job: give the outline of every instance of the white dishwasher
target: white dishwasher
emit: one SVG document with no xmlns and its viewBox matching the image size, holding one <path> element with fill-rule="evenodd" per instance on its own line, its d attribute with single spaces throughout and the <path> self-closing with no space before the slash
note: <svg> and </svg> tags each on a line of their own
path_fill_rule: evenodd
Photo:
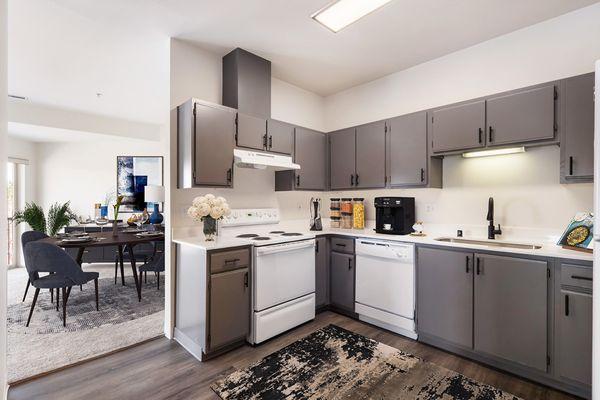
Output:
<svg viewBox="0 0 600 400">
<path fill-rule="evenodd" d="M 365 239 L 356 239 L 356 285 L 355 310 L 361 320 L 373 324 L 414 339 L 417 338 L 414 321 L 415 311 L 415 284 L 414 245 L 389 241 Z"/>
</svg>

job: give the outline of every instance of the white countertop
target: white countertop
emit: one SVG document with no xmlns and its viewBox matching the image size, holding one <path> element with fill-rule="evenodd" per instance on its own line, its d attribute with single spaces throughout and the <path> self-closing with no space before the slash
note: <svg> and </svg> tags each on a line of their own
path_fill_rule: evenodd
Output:
<svg viewBox="0 0 600 400">
<path fill-rule="evenodd" d="M 497 252 L 511 254 L 517 254 L 588 261 L 593 261 L 593 254 L 585 252 L 565 249 L 557 245 L 552 235 L 547 236 L 539 235 L 539 240 L 530 236 L 526 239 L 513 234 L 513 236 L 499 237 L 495 242 L 514 242 L 541 245 L 541 249 L 524 249 L 490 246 L 486 245 L 457 243 L 436 241 L 435 238 L 446 237 L 456 237 L 455 233 L 447 229 L 439 227 L 430 227 L 431 231 L 426 231 L 426 236 L 421 237 L 406 235 L 392 235 L 375 233 L 370 223 L 365 230 L 347 229 L 335 229 L 329 228 L 329 220 L 323 220 L 323 231 L 311 232 L 317 236 L 333 234 L 352 237 L 367 238 L 435 246 Z M 239 239 L 224 232 L 213 241 L 205 241 L 201 228 L 197 227 L 190 228 L 179 228 L 173 230 L 173 243 L 192 246 L 208 250 L 212 250 L 251 245 L 248 240 Z M 305 233 L 309 232 L 307 221 L 285 221 L 278 224 L 269 226 L 270 230 L 284 230 Z M 488 240 L 485 236 L 465 232 L 463 239 Z"/>
</svg>

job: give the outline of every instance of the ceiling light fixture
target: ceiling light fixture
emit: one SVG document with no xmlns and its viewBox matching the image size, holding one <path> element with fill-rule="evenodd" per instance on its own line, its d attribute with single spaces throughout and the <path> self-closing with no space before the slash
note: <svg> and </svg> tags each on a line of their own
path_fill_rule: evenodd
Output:
<svg viewBox="0 0 600 400">
<path fill-rule="evenodd" d="M 512 148 L 506 148 L 487 150 L 466 152 L 461 155 L 465 158 L 470 158 L 483 157 L 501 155 L 520 153 L 525 153 L 525 147 L 516 147 Z"/>
<path fill-rule="evenodd" d="M 313 14 L 311 17 L 316 21 L 323 25 L 330 30 L 335 33 L 339 32 L 340 30 L 382 7 L 392 0 L 336 0 Z"/>
</svg>

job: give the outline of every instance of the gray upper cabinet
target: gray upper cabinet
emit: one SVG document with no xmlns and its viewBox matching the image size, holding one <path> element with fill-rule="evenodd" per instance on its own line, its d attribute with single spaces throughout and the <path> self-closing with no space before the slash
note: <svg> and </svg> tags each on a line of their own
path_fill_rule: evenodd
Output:
<svg viewBox="0 0 600 400">
<path fill-rule="evenodd" d="M 488 146 L 515 144 L 542 140 L 553 139 L 555 135 L 555 87 L 553 83 L 543 86 L 489 98 L 487 100 L 487 140 Z"/>
<path fill-rule="evenodd" d="M 326 135 L 320 132 L 305 128 L 297 127 L 295 130 L 295 143 L 294 162 L 300 165 L 301 169 L 295 171 L 296 177 L 295 181 L 296 189 L 317 190 L 326 190 L 326 174 L 327 142 Z"/>
<path fill-rule="evenodd" d="M 594 72 L 564 80 L 564 127 L 561 140 L 561 179 L 562 183 L 575 182 L 593 182 L 594 152 Z"/>
<path fill-rule="evenodd" d="M 479 352 L 494 356 L 545 372 L 547 371 L 548 343 L 548 262 L 542 261 L 501 256 L 476 254 L 474 289 L 474 349 Z"/>
<path fill-rule="evenodd" d="M 335 190 L 355 188 L 355 173 L 356 141 L 355 128 L 348 128 L 329 133 L 330 149 L 330 181 L 331 189 Z"/>
<path fill-rule="evenodd" d="M 264 118 L 253 116 L 248 114 L 238 113 L 237 119 L 236 146 L 260 150 L 265 150 L 268 144 L 267 135 L 267 122 Z"/>
<path fill-rule="evenodd" d="M 355 174 L 354 183 L 356 188 L 381 188 L 385 187 L 385 177 L 386 175 L 385 164 L 386 150 L 385 145 L 386 125 L 384 121 L 379 121 L 356 127 L 356 153 Z"/>
<path fill-rule="evenodd" d="M 178 132 L 178 188 L 205 187 L 232 187 L 233 157 L 236 112 L 233 110 L 222 106 L 190 100 L 178 108 L 177 128 Z"/>
<path fill-rule="evenodd" d="M 250 320 L 250 305 L 249 272 L 248 267 L 236 270 L 213 274 L 210 277 L 209 329 L 208 350 L 211 351 L 240 340 L 243 340 L 249 332 Z"/>
<path fill-rule="evenodd" d="M 271 152 L 281 153 L 291 155 L 293 150 L 293 144 L 294 126 L 285 122 L 269 119 L 267 122 L 267 150 Z"/>
<path fill-rule="evenodd" d="M 417 274 L 417 328 L 419 335 L 424 334 L 434 336 L 447 342 L 470 349 L 473 345 L 473 254 L 468 252 L 417 247 L 417 254 L 418 265 Z"/>
<path fill-rule="evenodd" d="M 389 121 L 388 138 L 389 182 L 391 186 L 417 186 L 427 184 L 427 114 L 425 111 L 394 118 Z"/>
<path fill-rule="evenodd" d="M 432 147 L 434 153 L 439 153 L 479 148 L 485 146 L 485 137 L 484 133 L 485 125 L 485 100 L 478 101 L 453 105 L 432 111 Z"/>
<path fill-rule="evenodd" d="M 354 255 L 350 254 L 344 254 L 336 252 L 331 252 L 330 265 L 330 303 L 334 306 L 349 312 L 354 312 L 355 290 L 355 278 Z"/>
<path fill-rule="evenodd" d="M 316 255 L 315 263 L 316 267 L 315 284 L 315 302 L 317 308 L 325 306 L 329 304 L 329 258 L 328 239 L 325 237 L 318 237 L 316 240 L 315 257 Z"/>
</svg>

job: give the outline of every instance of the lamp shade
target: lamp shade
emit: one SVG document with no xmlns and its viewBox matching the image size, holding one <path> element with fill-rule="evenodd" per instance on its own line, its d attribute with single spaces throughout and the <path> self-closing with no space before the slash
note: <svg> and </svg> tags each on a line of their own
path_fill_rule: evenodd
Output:
<svg viewBox="0 0 600 400">
<path fill-rule="evenodd" d="M 153 203 L 164 202 L 165 198 L 165 190 L 163 186 L 151 185 L 146 185 L 145 188 L 144 197 L 144 201 Z"/>
</svg>

